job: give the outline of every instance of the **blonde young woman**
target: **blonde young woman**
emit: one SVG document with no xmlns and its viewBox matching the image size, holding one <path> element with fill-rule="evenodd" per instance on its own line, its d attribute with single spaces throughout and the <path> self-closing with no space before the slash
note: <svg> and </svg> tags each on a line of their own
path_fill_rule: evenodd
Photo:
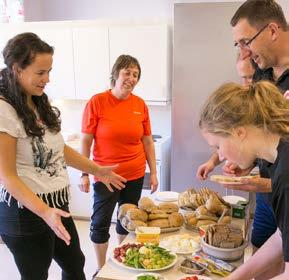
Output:
<svg viewBox="0 0 289 280">
<path fill-rule="evenodd" d="M 285 99 L 274 85 L 268 82 L 259 82 L 252 86 L 243 86 L 233 83 L 223 85 L 210 96 L 202 110 L 199 123 L 202 133 L 208 144 L 216 149 L 220 160 L 226 159 L 244 169 L 249 168 L 257 159 L 261 159 L 268 168 L 272 182 L 272 205 L 278 228 L 268 241 L 244 264 L 231 274 L 225 280 L 242 280 L 251 279 L 261 274 L 266 279 L 283 280 L 289 280 L 289 156 L 289 101 Z M 270 270 L 283 260 L 283 265 L 277 275 L 265 277 L 270 274 Z"/>
</svg>

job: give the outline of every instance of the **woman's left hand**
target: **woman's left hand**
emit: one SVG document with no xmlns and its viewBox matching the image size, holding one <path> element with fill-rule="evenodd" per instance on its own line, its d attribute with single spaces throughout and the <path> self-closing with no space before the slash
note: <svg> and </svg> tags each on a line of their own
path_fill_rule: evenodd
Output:
<svg viewBox="0 0 289 280">
<path fill-rule="evenodd" d="M 150 178 L 151 193 L 153 193 L 157 190 L 158 184 L 158 180 L 156 174 L 155 175 L 151 175 Z"/>
<path fill-rule="evenodd" d="M 113 187 L 119 190 L 120 190 L 126 187 L 124 183 L 128 181 L 127 180 L 121 176 L 112 171 L 112 170 L 118 166 L 119 165 L 115 165 L 111 166 L 99 166 L 99 170 L 98 171 L 95 175 L 99 178 L 102 183 L 104 183 L 110 192 L 113 192 Z"/>
</svg>

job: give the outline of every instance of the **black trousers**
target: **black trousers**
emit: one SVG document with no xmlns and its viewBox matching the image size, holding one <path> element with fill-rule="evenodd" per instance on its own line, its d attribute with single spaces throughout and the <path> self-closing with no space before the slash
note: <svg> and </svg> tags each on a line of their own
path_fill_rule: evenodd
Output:
<svg viewBox="0 0 289 280">
<path fill-rule="evenodd" d="M 67 218 L 62 218 L 62 222 L 69 233 L 71 237 L 71 241 L 68 247 L 65 242 L 58 238 L 50 228 L 40 233 L 29 235 L 17 236 L 5 235 L 1 235 L 4 242 L 13 254 L 15 262 L 21 275 L 21 280 L 46 280 L 48 277 L 48 270 L 53 258 L 62 269 L 62 280 L 84 280 L 86 279 L 83 271 L 85 258 L 81 250 L 78 236 L 75 225 L 71 217 Z"/>
<path fill-rule="evenodd" d="M 94 192 L 94 196 L 93 213 L 91 217 L 90 237 L 92 242 L 99 244 L 104 243 L 108 241 L 110 236 L 109 231 L 112 215 L 117 202 L 119 206 L 125 203 L 131 203 L 137 205 L 140 198 L 143 184 L 144 177 L 126 182 L 126 187 L 121 190 L 114 189 L 114 192 L 110 192 L 104 184 L 100 182 L 93 183 Z M 116 227 L 116 233 L 124 235 L 129 233 L 123 228 L 118 219 Z"/>
</svg>

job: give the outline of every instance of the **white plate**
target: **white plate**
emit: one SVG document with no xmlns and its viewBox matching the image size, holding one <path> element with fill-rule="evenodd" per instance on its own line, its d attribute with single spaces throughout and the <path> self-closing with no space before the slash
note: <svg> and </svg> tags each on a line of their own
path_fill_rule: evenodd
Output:
<svg viewBox="0 0 289 280">
<path fill-rule="evenodd" d="M 156 200 L 163 202 L 173 202 L 178 200 L 178 196 L 179 194 L 178 192 L 168 191 L 163 191 L 161 192 L 157 192 L 155 196 Z"/>
<path fill-rule="evenodd" d="M 178 234 L 180 235 L 176 235 L 165 238 L 164 239 L 160 241 L 160 247 L 166 248 L 168 250 L 177 254 L 190 254 L 194 253 L 199 250 L 201 249 L 199 240 L 195 240 L 199 238 L 200 237 L 194 238 L 188 238 L 189 234 Z M 185 250 L 180 246 L 182 245 L 178 243 L 182 238 L 183 240 L 183 246 L 187 249 Z M 195 246 L 196 247 L 192 247 L 191 243 L 191 239 Z"/>
<path fill-rule="evenodd" d="M 237 203 L 238 201 L 247 202 L 247 201 L 244 197 L 232 195 L 227 195 L 229 196 L 223 196 L 222 198 L 228 203 L 232 205 L 238 204 Z"/>
<path fill-rule="evenodd" d="M 165 233 L 174 232 L 179 230 L 183 227 L 170 227 L 168 228 L 161 228 L 161 233 Z"/>
<path fill-rule="evenodd" d="M 137 268 L 132 267 L 128 266 L 123 263 L 119 262 L 118 260 L 114 258 L 113 253 L 110 258 L 113 262 L 120 267 L 125 268 L 129 270 L 144 272 L 149 272 L 160 271 L 165 270 L 174 266 L 176 263 L 178 259 L 176 254 L 172 252 L 169 253 L 175 257 L 173 261 L 168 265 L 164 267 L 160 268 L 153 269 Z"/>
<path fill-rule="evenodd" d="M 131 280 L 137 280 L 137 277 L 142 276 L 150 275 L 152 276 L 159 277 L 160 280 L 167 280 L 167 278 L 166 278 L 160 274 L 158 273 L 154 273 L 147 272 L 143 273 L 136 275 L 131 278 Z"/>
<path fill-rule="evenodd" d="M 167 228 L 162 228 L 160 229 L 160 233 L 167 233 L 177 231 L 181 229 L 183 227 L 171 227 Z M 125 227 L 122 223 L 123 222 L 120 222 L 123 228 L 127 231 L 131 233 L 135 233 L 135 230 L 130 230 Z"/>
<path fill-rule="evenodd" d="M 198 277 L 198 280 L 211 280 L 213 279 L 207 276 L 201 275 L 189 274 L 185 274 L 183 277 L 178 279 L 179 280 L 185 279 L 187 277 Z"/>
</svg>

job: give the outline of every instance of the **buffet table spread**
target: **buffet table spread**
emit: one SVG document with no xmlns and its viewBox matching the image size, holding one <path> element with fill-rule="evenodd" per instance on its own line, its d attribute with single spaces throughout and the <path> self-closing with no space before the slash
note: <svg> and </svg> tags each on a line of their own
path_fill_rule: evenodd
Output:
<svg viewBox="0 0 289 280">
<path fill-rule="evenodd" d="M 130 280 L 134 279 L 134 276 L 138 275 L 140 272 L 121 267 L 116 264 L 109 258 L 107 262 L 99 272 L 96 279 L 103 280 Z M 191 275 L 182 273 L 179 268 L 181 262 L 184 260 L 185 256 L 180 254 L 175 265 L 171 268 L 158 272 L 168 280 L 175 280 L 183 278 Z M 184 234 L 188 233 L 194 236 L 199 236 L 198 232 L 186 229 L 187 228 L 183 227 L 179 230 L 174 232 L 164 233 L 160 234 L 160 241 L 167 237 L 179 234 Z M 133 233 L 129 233 L 125 239 L 122 244 L 131 243 L 136 242 L 136 235 Z M 247 223 L 245 219 L 233 219 L 233 223 L 238 225 L 244 229 Z M 221 279 L 223 277 L 213 274 L 207 275 L 213 280 Z M 240 266 L 243 262 L 243 257 L 240 260 L 230 263 L 236 266 Z M 107 252 L 112 256 L 113 256 L 113 252 Z"/>
</svg>

